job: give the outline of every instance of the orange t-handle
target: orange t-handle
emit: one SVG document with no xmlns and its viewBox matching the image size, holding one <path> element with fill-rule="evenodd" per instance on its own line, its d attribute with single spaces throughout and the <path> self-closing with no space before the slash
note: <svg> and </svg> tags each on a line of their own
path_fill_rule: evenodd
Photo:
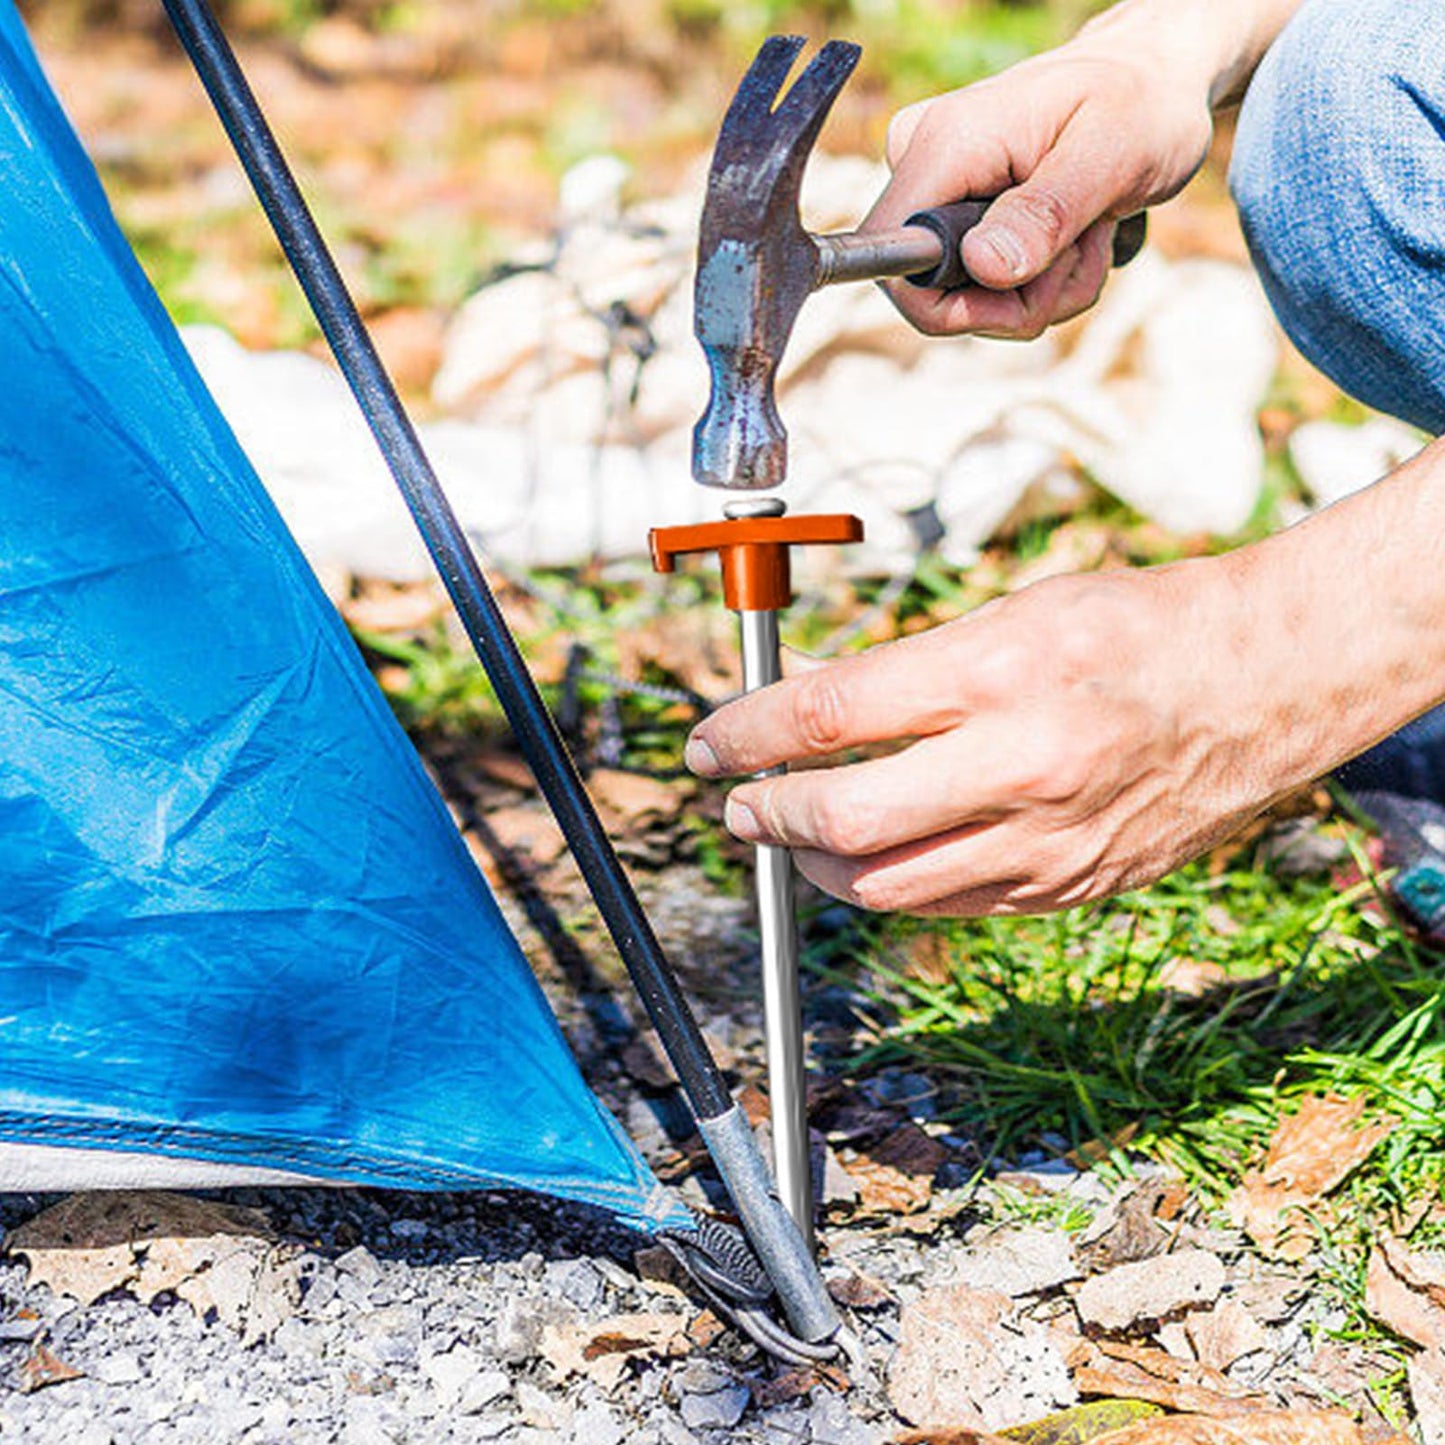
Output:
<svg viewBox="0 0 1445 1445">
<path fill-rule="evenodd" d="M 654 569 L 661 573 L 671 573 L 679 555 L 717 551 L 720 556 L 725 604 L 732 611 L 778 611 L 791 603 L 790 549 L 793 545 L 850 543 L 863 540 L 863 523 L 852 514 L 821 514 L 808 516 L 750 516 L 705 523 L 652 529 L 649 536 Z"/>
</svg>

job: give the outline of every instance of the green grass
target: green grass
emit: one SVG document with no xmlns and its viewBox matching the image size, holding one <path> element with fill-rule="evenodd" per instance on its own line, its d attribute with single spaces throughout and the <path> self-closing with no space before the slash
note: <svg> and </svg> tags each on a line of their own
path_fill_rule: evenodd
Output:
<svg viewBox="0 0 1445 1445">
<path fill-rule="evenodd" d="M 1225 1193 L 1257 1155 L 1291 1096 L 1330 1089 L 1365 1096 L 1370 1114 L 1390 1115 L 1396 1125 L 1362 1174 L 1356 1202 L 1370 1213 L 1437 1192 L 1445 1176 L 1440 1120 L 1445 1103 L 1445 974 L 1389 921 L 1368 908 L 1370 882 L 1341 892 L 1326 879 L 1283 879 L 1245 861 L 1212 878 L 1202 862 L 1123 899 L 1049 918 L 950 922 L 884 921 L 856 954 L 855 965 L 870 981 L 878 1011 L 876 1045 L 858 1062 L 863 1069 L 900 1060 L 936 1071 L 955 1085 L 954 1117 L 1005 1154 L 1060 1136 L 1071 1146 L 1127 1138 L 1129 1150 L 1165 1161 L 1212 1197 Z M 1218 965 L 1230 981 L 1200 999 L 1185 997 L 1160 982 L 1164 966 L 1177 957 Z M 925 982 L 909 969 L 909 949 L 925 930 L 942 931 L 950 967 L 941 982 Z"/>
</svg>

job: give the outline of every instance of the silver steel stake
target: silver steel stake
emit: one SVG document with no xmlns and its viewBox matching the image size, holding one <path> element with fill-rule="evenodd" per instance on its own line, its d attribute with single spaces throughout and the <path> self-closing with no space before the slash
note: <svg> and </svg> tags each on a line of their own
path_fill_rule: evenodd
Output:
<svg viewBox="0 0 1445 1445">
<path fill-rule="evenodd" d="M 807 1108 L 795 885 L 790 851 L 782 846 L 760 845 L 755 848 L 755 888 L 759 920 L 766 1054 L 775 1176 L 781 1200 L 799 1228 L 811 1252 L 816 1253 L 813 1224 L 814 1210 Z M 778 617 L 775 611 L 739 611 L 744 688 L 747 693 L 769 685 L 781 678 Z M 728 519 L 783 515 L 786 505 L 776 497 L 732 501 L 723 508 Z M 786 770 L 781 767 L 760 772 L 759 777 L 777 776 Z"/>
</svg>

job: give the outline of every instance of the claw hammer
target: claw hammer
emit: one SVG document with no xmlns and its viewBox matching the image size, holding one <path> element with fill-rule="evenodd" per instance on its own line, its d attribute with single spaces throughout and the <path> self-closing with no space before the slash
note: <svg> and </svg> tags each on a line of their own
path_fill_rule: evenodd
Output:
<svg viewBox="0 0 1445 1445">
<path fill-rule="evenodd" d="M 709 362 L 711 393 L 694 433 L 693 475 L 704 486 L 756 492 L 777 488 L 787 477 L 787 436 L 774 396 L 776 372 L 802 304 L 815 289 L 842 281 L 904 277 L 921 286 L 950 291 L 971 283 L 959 248 L 991 202 L 966 200 L 916 213 L 893 232 L 810 234 L 801 223 L 799 200 L 804 168 L 830 109 L 858 63 L 861 47 L 844 41 L 829 41 L 780 98 L 804 39 L 780 36 L 765 41 L 739 86 L 718 133 L 702 214 L 694 302 L 694 330 Z M 787 517 L 781 500 L 756 496 L 727 503 L 723 522 L 652 530 L 651 545 L 656 570 L 671 572 L 679 555 L 717 550 L 722 560 L 725 604 L 740 615 L 745 691 L 766 686 L 780 677 L 777 614 L 791 599 L 788 559 L 791 545 L 861 540 L 862 522 L 848 515 Z M 780 1198 L 811 1244 L 813 1220 L 793 876 L 787 849 L 759 846 L 756 873 L 775 1171 Z M 1144 244 L 1145 218 L 1141 213 L 1121 221 L 1115 233 L 1113 264 L 1126 264 Z"/>
</svg>

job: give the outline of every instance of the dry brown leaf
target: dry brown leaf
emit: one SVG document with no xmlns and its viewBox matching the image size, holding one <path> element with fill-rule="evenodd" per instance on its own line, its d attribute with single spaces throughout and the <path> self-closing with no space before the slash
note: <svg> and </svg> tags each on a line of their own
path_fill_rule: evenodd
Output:
<svg viewBox="0 0 1445 1445">
<path fill-rule="evenodd" d="M 830 1296 L 839 1304 L 846 1308 L 857 1309 L 879 1308 L 894 1301 L 895 1296 L 882 1282 L 851 1265 L 848 1274 L 828 1279 L 827 1286 Z"/>
<path fill-rule="evenodd" d="M 970 1430 L 987 1430 L 1073 1401 L 1062 1357 L 1047 1330 L 1017 1314 L 1011 1301 L 999 1293 L 952 1284 L 931 1287 L 904 1308 L 900 1321 L 899 1346 L 890 1367 L 887 1385 L 889 1400 L 902 1420 L 921 1427 L 960 1427 Z"/>
<path fill-rule="evenodd" d="M 548 1324 L 541 1334 L 540 1354 L 563 1379 L 577 1373 L 584 1376 L 609 1392 L 620 1382 L 630 1359 L 636 1356 L 674 1357 L 689 1354 L 694 1345 L 688 1336 L 686 1319 L 682 1315 L 666 1313 L 643 1313 L 613 1317 L 591 1324 Z"/>
<path fill-rule="evenodd" d="M 1310 1232 L 1302 1212 L 1336 1187 L 1369 1156 L 1391 1126 L 1384 1122 L 1359 1126 L 1366 1102 L 1361 1095 L 1350 1101 L 1334 1094 L 1305 1097 L 1298 1112 L 1280 1120 L 1261 1168 L 1246 1174 L 1230 1198 L 1230 1217 L 1269 1255 L 1288 1260 L 1299 1260 L 1310 1251 Z"/>
<path fill-rule="evenodd" d="M 1087 1170 L 1125 1149 L 1137 1135 L 1140 1127 L 1137 1122 L 1131 1122 L 1106 1139 L 1095 1139 L 1084 1142 L 1076 1149 L 1068 1151 L 1064 1156 L 1067 1163 L 1078 1169 Z"/>
<path fill-rule="evenodd" d="M 203 1316 L 214 1310 L 217 1318 L 240 1333 L 247 1344 L 268 1336 L 296 1307 L 300 1300 L 299 1249 L 276 1241 L 263 1214 L 256 1211 L 160 1191 L 121 1191 L 72 1195 L 9 1234 L 5 1249 L 29 1259 L 30 1279 L 88 1304 L 115 1289 L 125 1289 L 147 1303 L 163 1292 L 185 1299 Z"/>
<path fill-rule="evenodd" d="M 522 757 L 514 752 L 497 749 L 488 749 L 475 755 L 473 760 L 478 771 L 488 780 L 524 793 L 536 792 L 537 784 L 530 767 Z M 474 785 L 469 789 L 475 794 L 478 788 Z"/>
<path fill-rule="evenodd" d="M 843 1167 L 858 1187 L 858 1209 L 864 1213 L 889 1216 L 914 1214 L 927 1209 L 932 1195 L 931 1179 L 912 1176 L 890 1166 L 879 1164 L 864 1155 L 856 1159 L 843 1161 Z"/>
<path fill-rule="evenodd" d="M 552 815 L 540 806 L 523 804 L 489 811 L 483 821 L 504 850 L 528 858 L 539 865 L 546 865 L 556 861 L 566 849 L 565 837 Z"/>
<path fill-rule="evenodd" d="M 1144 1320 L 1164 1320 L 1181 1310 L 1211 1304 L 1220 1294 L 1226 1281 L 1225 1267 L 1215 1254 L 1201 1249 L 1187 1249 L 1114 1267 L 1085 1281 L 1074 1300 L 1084 1324 L 1119 1333 Z"/>
<path fill-rule="evenodd" d="M 1230 981 L 1229 973 L 1217 962 L 1176 955 L 1165 963 L 1157 974 L 1157 982 L 1161 988 L 1189 999 L 1200 999 Z"/>
<path fill-rule="evenodd" d="M 948 1148 L 911 1121 L 893 1129 L 867 1152 L 873 1160 L 911 1175 L 930 1179 L 950 1156 Z"/>
<path fill-rule="evenodd" d="M 1270 1348 L 1271 1336 L 1242 1305 L 1227 1299 L 1209 1310 L 1191 1312 L 1183 1323 L 1198 1361 L 1214 1369 L 1223 1371 L 1247 1355 Z"/>
<path fill-rule="evenodd" d="M 1365 1445 L 1365 1436 L 1350 1417 L 1338 1411 L 1284 1410 L 1255 1410 L 1224 1420 L 1197 1414 L 1178 1415 L 1135 1423 L 1097 1437 L 1093 1445 Z"/>
<path fill-rule="evenodd" d="M 897 1126 L 870 1149 L 843 1163 L 843 1167 L 858 1185 L 860 1207 L 864 1212 L 882 1214 L 910 1214 L 926 1209 L 931 1199 L 933 1175 L 948 1156 L 948 1149 L 909 1120 Z"/>
<path fill-rule="evenodd" d="M 1429 1257 L 1415 1256 L 1402 1242 L 1386 1237 L 1372 1250 L 1367 1269 L 1365 1304 L 1368 1312 L 1398 1334 L 1427 1349 L 1445 1352 L 1445 1309 L 1438 1299 L 1439 1289 L 1418 1283 L 1430 1279 Z"/>
<path fill-rule="evenodd" d="M 717 608 L 691 607 L 670 609 L 653 617 L 644 629 L 615 634 L 620 673 L 628 677 L 640 677 L 649 662 L 675 678 L 682 687 L 704 698 L 716 699 L 740 690 L 742 683 L 738 650 L 729 619 Z"/>
<path fill-rule="evenodd" d="M 400 633 L 415 632 L 427 627 L 444 614 L 446 607 L 445 595 L 432 583 L 413 584 L 400 586 L 368 581 L 361 588 L 358 595 L 345 599 L 339 608 L 348 624 L 362 632 L 383 633 Z"/>
<path fill-rule="evenodd" d="M 685 778 L 665 781 L 642 774 L 615 769 L 598 768 L 589 773 L 587 780 L 588 790 L 604 816 L 610 831 L 628 830 L 675 819 L 695 789 Z"/>
<path fill-rule="evenodd" d="M 1098 1271 L 1148 1258 L 1163 1251 L 1173 1236 L 1165 1226 L 1179 1214 L 1189 1197 L 1182 1186 L 1168 1179 L 1152 1179 L 1139 1182 L 1100 1219 L 1097 1228 L 1086 1235 L 1079 1253 L 1091 1268 Z"/>
<path fill-rule="evenodd" d="M 1215 1417 L 1232 1416 L 1259 1410 L 1265 1402 L 1204 1364 L 1181 1361 L 1161 1350 L 1114 1341 L 1093 1341 L 1074 1370 L 1073 1381 L 1081 1395 L 1146 1401 L 1173 1409 Z"/>
<path fill-rule="evenodd" d="M 999 1370 L 994 1341 L 1013 1306 L 1004 1295 L 959 1286 L 946 1286 L 929 1290 L 902 1312 L 899 1347 L 889 1370 L 888 1395 L 895 1410 L 905 1420 L 917 1424 L 960 1426 L 970 1430 L 986 1430 L 987 1424 L 973 1403 L 972 1390 L 984 1376 Z"/>
<path fill-rule="evenodd" d="M 1407 1366 L 1407 1377 L 1417 1426 L 1423 1445 L 1445 1445 L 1445 1356 L 1435 1350 L 1424 1350 L 1409 1360 Z"/>
<path fill-rule="evenodd" d="M 687 1336 L 695 1348 L 702 1349 L 710 1348 L 728 1329 L 727 1324 L 709 1309 L 704 1309 L 692 1319 L 687 1328 Z"/>
<path fill-rule="evenodd" d="M 1385 1237 L 1380 1243 L 1391 1266 L 1411 1287 L 1422 1292 L 1436 1304 L 1445 1310 L 1445 1255 L 1435 1251 L 1423 1251 L 1410 1249 L 1398 1238 Z"/>
<path fill-rule="evenodd" d="M 805 1396 L 819 1385 L 841 1393 L 850 1386 L 847 1375 L 835 1367 L 824 1364 L 818 1364 L 787 1370 L 751 1386 L 753 1404 L 760 1409 L 766 1410 Z"/>
<path fill-rule="evenodd" d="M 43 1343 L 36 1343 L 21 1366 L 19 1388 L 22 1393 L 32 1393 L 40 1389 L 83 1377 L 83 1372 L 70 1365 L 61 1359 Z"/>
</svg>

